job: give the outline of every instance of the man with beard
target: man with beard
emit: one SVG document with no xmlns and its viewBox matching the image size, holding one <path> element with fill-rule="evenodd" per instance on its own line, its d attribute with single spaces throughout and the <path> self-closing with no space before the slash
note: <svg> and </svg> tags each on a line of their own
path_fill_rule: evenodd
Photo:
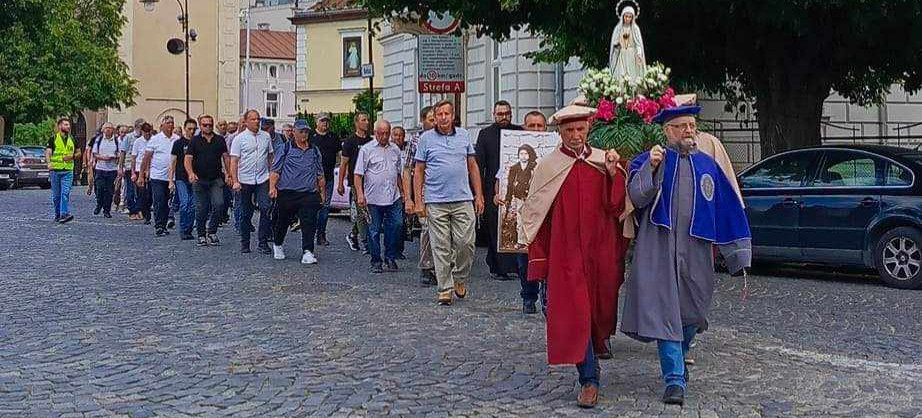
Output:
<svg viewBox="0 0 922 418">
<path fill-rule="evenodd" d="M 521 127 L 511 124 L 512 109 L 510 104 L 503 99 L 495 103 L 493 110 L 494 123 L 480 131 L 476 145 L 476 157 L 483 181 L 483 191 L 486 196 L 494 196 L 496 184 L 495 175 L 498 171 L 500 166 L 500 142 L 501 130 L 521 130 Z M 517 271 L 516 263 L 514 255 L 497 253 L 498 225 L 498 209 L 492 198 L 487 200 L 481 228 L 485 228 L 488 241 L 488 249 L 486 257 L 486 261 L 492 277 L 497 280 L 512 280 L 508 275 Z"/>
</svg>

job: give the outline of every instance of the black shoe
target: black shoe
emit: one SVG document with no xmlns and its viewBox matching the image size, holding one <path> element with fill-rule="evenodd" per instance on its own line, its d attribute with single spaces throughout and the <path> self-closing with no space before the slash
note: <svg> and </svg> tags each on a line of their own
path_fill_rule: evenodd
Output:
<svg viewBox="0 0 922 418">
<path fill-rule="evenodd" d="M 371 270 L 371 272 L 376 274 L 383 273 L 384 269 L 382 263 L 372 263 Z"/>
<path fill-rule="evenodd" d="M 103 216 L 105 217 L 103 218 L 112 218 L 112 216 L 110 212 L 104 212 Z"/>
<path fill-rule="evenodd" d="M 172 219 L 168 219 L 168 221 L 166 225 L 168 229 L 172 229 L 175 228 L 175 220 L 171 218 Z"/>
<path fill-rule="evenodd" d="M 329 246 L 330 244 L 326 237 L 326 233 L 320 233 L 319 235 L 318 233 L 316 240 L 316 244 L 320 246 Z"/>
<path fill-rule="evenodd" d="M 182 233 L 181 236 L 181 240 L 193 240 L 194 238 L 192 234 L 190 233 Z"/>
<path fill-rule="evenodd" d="M 147 218 L 148 219 L 144 219 L 144 225 L 150 225 L 151 223 L 151 219 Z"/>
<path fill-rule="evenodd" d="M 529 302 L 524 302 L 523 307 L 523 313 L 526 314 L 537 314 L 537 311 L 536 302 L 532 301 L 527 301 Z"/>
<path fill-rule="evenodd" d="M 258 245 L 258 252 L 262 254 L 269 255 L 273 254 L 273 252 L 271 248 L 266 244 L 260 244 L 262 245 Z"/>
<path fill-rule="evenodd" d="M 675 385 L 669 385 L 665 390 L 663 397 L 663 401 L 665 404 L 676 405 L 684 405 L 685 391 L 681 386 Z"/>
<path fill-rule="evenodd" d="M 94 208 L 93 214 L 95 215 L 99 215 L 101 211 L 101 207 L 96 206 L 98 207 Z"/>
<path fill-rule="evenodd" d="M 167 235 L 167 231 L 165 229 L 161 228 L 157 228 L 155 231 L 155 236 L 158 237 L 162 237 Z"/>
<path fill-rule="evenodd" d="M 407 258 L 405 254 L 399 254 L 396 259 L 401 260 L 406 260 Z"/>
<path fill-rule="evenodd" d="M 296 232 L 301 230 L 301 225 L 299 221 L 298 221 L 291 225 L 290 228 L 290 232 Z"/>
<path fill-rule="evenodd" d="M 397 272 L 399 269 L 397 263 L 393 260 L 386 260 L 384 264 L 384 271 L 391 272 Z"/>
<path fill-rule="evenodd" d="M 241 247 L 240 252 L 244 254 L 247 254 L 251 252 L 250 248 L 248 243 L 241 243 Z"/>
<path fill-rule="evenodd" d="M 208 244 L 207 240 L 205 236 L 200 236 L 198 237 L 197 246 L 202 247 L 208 246 Z"/>
<path fill-rule="evenodd" d="M 72 221 L 74 218 L 74 216 L 72 215 L 69 214 L 62 216 L 58 222 L 62 224 Z"/>
<path fill-rule="evenodd" d="M 54 218 L 54 222 L 56 222 L 56 223 L 60 222 L 61 218 L 61 216 L 60 215 L 56 215 Z"/>
<path fill-rule="evenodd" d="M 350 234 L 346 237 L 350 250 L 355 251 L 359 251 L 360 249 L 357 238 Z"/>
<path fill-rule="evenodd" d="M 502 273 L 500 274 L 491 274 L 492 279 L 499 281 L 508 281 L 513 280 L 508 274 Z"/>
<path fill-rule="evenodd" d="M 422 287 L 431 287 L 435 285 L 430 279 L 430 275 L 428 271 L 426 270 L 421 270 L 419 276 L 420 282 L 419 282 Z"/>
<path fill-rule="evenodd" d="M 220 241 L 219 240 L 215 234 L 209 234 L 206 239 L 209 246 L 216 246 L 220 245 Z"/>
</svg>

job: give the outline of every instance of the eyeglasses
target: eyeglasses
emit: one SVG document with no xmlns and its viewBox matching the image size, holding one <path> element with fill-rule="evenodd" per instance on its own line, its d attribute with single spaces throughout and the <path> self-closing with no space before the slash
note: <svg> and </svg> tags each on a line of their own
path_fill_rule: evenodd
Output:
<svg viewBox="0 0 922 418">
<path fill-rule="evenodd" d="M 495 112 L 496 116 L 511 116 L 512 114 L 511 110 L 510 112 Z"/>
<path fill-rule="evenodd" d="M 667 123 L 666 126 L 681 130 L 683 131 L 688 130 L 697 131 L 698 128 L 696 123 L 692 122 L 688 122 L 688 123 L 677 124 Z"/>
<path fill-rule="evenodd" d="M 199 126 L 203 127 L 213 127 L 213 124 L 210 124 L 204 123 Z"/>
</svg>

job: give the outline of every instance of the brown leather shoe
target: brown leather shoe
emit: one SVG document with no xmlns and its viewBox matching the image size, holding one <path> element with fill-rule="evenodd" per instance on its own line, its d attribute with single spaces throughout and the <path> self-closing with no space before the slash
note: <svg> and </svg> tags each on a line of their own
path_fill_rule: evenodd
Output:
<svg viewBox="0 0 922 418">
<path fill-rule="evenodd" d="M 453 298 L 452 291 L 450 290 L 446 290 L 448 291 L 443 291 L 438 293 L 438 304 L 440 305 L 449 306 L 452 304 Z"/>
<path fill-rule="evenodd" d="M 454 292 L 456 296 L 460 299 L 462 299 L 466 297 L 467 293 L 465 286 L 463 284 L 455 283 L 454 288 Z"/>
<path fill-rule="evenodd" d="M 584 408 L 588 409 L 593 408 L 597 405 L 598 401 L 598 389 L 595 385 L 587 383 L 588 384 L 583 385 L 579 394 L 577 404 L 580 408 Z"/>
</svg>

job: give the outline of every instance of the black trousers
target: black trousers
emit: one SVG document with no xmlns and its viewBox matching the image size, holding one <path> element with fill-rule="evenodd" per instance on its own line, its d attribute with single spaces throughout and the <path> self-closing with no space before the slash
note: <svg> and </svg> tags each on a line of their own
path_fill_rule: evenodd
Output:
<svg viewBox="0 0 922 418">
<path fill-rule="evenodd" d="M 314 251 L 314 239 L 316 227 L 317 215 L 322 203 L 318 192 L 302 192 L 287 190 L 279 190 L 276 201 L 277 216 L 273 219 L 274 241 L 275 245 L 282 245 L 292 220 L 296 217 L 299 219 L 301 227 L 301 243 L 302 251 Z"/>
<path fill-rule="evenodd" d="M 196 210 L 196 221 L 197 236 L 202 237 L 206 236 L 206 221 L 207 223 L 207 234 L 216 234 L 221 217 L 224 212 L 224 194 L 225 186 L 223 178 L 218 178 L 211 180 L 207 180 L 199 179 L 192 187 L 195 198 Z"/>
</svg>

